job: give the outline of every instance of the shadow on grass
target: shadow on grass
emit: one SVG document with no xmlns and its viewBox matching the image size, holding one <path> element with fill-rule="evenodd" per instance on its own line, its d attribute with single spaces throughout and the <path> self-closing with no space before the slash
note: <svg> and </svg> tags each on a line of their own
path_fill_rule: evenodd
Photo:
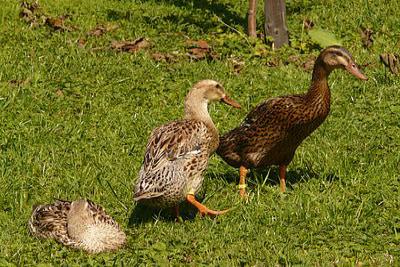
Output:
<svg viewBox="0 0 400 267">
<path fill-rule="evenodd" d="M 279 168 L 274 166 L 260 169 L 252 169 L 248 174 L 246 179 L 249 187 L 253 188 L 261 185 L 278 186 L 280 185 L 279 176 Z M 309 167 L 304 168 L 299 168 L 287 171 L 286 178 L 287 187 L 291 188 L 295 184 L 308 181 L 315 178 L 318 179 L 325 180 L 330 182 L 339 180 L 339 177 L 332 173 L 328 174 L 323 177 Z M 230 183 L 239 183 L 239 170 L 235 171 L 229 171 L 225 173 L 221 174 L 216 174 L 212 175 L 211 179 L 216 178 L 225 180 Z"/>
<path fill-rule="evenodd" d="M 169 15 L 160 17 L 160 16 L 155 17 L 147 16 L 143 17 L 148 24 L 157 24 L 164 23 L 164 21 L 169 21 L 176 24 L 181 24 L 183 21 L 188 24 L 197 26 L 205 31 L 215 27 L 215 22 L 211 20 L 209 15 L 207 15 L 207 11 L 213 15 L 216 15 L 229 25 L 247 25 L 247 20 L 246 13 L 240 14 L 232 11 L 232 5 L 228 3 L 219 3 L 215 1 L 199 0 L 194 1 L 180 0 L 164 0 L 157 3 L 162 4 L 173 5 L 179 8 L 190 10 L 193 15 L 187 16 L 182 16 Z M 109 20 L 132 19 L 136 19 L 132 11 L 122 11 L 109 9 L 107 12 L 107 16 Z M 153 2 L 155 1 L 147 0 L 147 2 Z"/>
<path fill-rule="evenodd" d="M 130 215 L 128 225 L 130 227 L 134 227 L 134 226 L 160 220 L 164 221 L 177 222 L 178 220 L 175 215 L 174 208 L 159 209 L 155 208 L 148 207 L 139 203 L 135 206 Z M 179 209 L 180 219 L 185 220 L 183 221 L 190 220 L 194 220 L 197 214 L 197 209 L 191 205 L 185 202 L 180 204 Z M 202 199 L 198 200 L 201 201 Z"/>
</svg>

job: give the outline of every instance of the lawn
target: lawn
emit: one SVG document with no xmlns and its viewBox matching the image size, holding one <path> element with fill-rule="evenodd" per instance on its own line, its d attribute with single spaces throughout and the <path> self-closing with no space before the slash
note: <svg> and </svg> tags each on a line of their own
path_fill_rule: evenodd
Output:
<svg viewBox="0 0 400 267">
<path fill-rule="evenodd" d="M 49 264 L 54 265 L 186 265 L 261 266 L 289 265 L 322 266 L 375 266 L 400 265 L 400 126 L 400 79 L 383 66 L 379 59 L 381 53 L 400 53 L 400 2 L 396 0 L 315 1 L 301 0 L 286 0 L 291 45 L 274 52 L 260 40 L 250 40 L 245 36 L 247 1 L 165 0 L 87 0 L 39 0 L 40 7 L 30 20 L 19 16 L 21 9 L 18 1 L 0 0 L 0 262 L 1 266 Z M 308 37 L 303 20 L 313 21 L 314 27 L 333 33 L 353 55 L 370 80 L 363 82 L 340 70 L 334 72 L 329 79 L 332 95 L 331 113 L 323 125 L 300 146 L 288 171 L 288 193 L 280 194 L 276 168 L 254 171 L 249 176 L 249 199 L 242 202 L 237 191 L 238 172 L 215 155 L 211 158 L 200 197 L 207 206 L 216 209 L 233 208 L 230 212 L 215 219 L 195 217 L 189 209 L 182 223 L 176 223 L 168 211 L 150 213 L 135 207 L 132 197 L 133 186 L 140 168 L 148 136 L 154 127 L 183 116 L 183 98 L 193 84 L 200 79 L 214 79 L 220 81 L 232 97 L 243 105 L 241 111 L 219 104 L 212 104 L 209 109 L 219 131 L 223 133 L 239 124 L 249 110 L 262 100 L 274 96 L 305 92 L 308 87 L 312 71 L 306 66 L 322 49 Z M 93 255 L 68 249 L 51 240 L 39 240 L 29 235 L 27 224 L 33 204 L 53 202 L 55 198 L 74 200 L 83 197 L 88 198 L 103 206 L 122 226 L 128 236 L 128 245 L 118 252 Z M 132 53 L 112 49 L 112 41 L 132 41 L 144 36 L 143 47 Z M 199 40 L 205 40 L 213 49 L 207 49 L 204 60 L 190 48 Z M 365 28 L 373 31 L 373 45 L 365 48 L 361 33 Z M 262 1 L 258 1 L 258 31 L 262 33 Z M 43 17 L 62 17 L 54 23 L 43 24 Z M 92 32 L 96 25 L 103 25 L 108 31 L 100 34 Z"/>
</svg>

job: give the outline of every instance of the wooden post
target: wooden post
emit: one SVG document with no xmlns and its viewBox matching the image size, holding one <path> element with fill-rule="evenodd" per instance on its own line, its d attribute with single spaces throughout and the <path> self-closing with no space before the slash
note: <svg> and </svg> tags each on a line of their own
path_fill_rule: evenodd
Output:
<svg viewBox="0 0 400 267">
<path fill-rule="evenodd" d="M 249 0 L 248 20 L 248 35 L 251 37 L 256 37 L 256 0 Z"/>
<path fill-rule="evenodd" d="M 265 0 L 264 6 L 265 18 L 265 31 L 267 35 L 273 37 L 273 48 L 279 48 L 285 44 L 288 44 L 288 32 L 286 24 L 286 15 L 285 0 Z"/>
</svg>

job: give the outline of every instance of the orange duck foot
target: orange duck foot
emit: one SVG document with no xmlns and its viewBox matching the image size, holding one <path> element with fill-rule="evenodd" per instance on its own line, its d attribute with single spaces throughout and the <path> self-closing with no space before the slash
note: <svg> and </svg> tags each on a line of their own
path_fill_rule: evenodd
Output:
<svg viewBox="0 0 400 267">
<path fill-rule="evenodd" d="M 205 206 L 196 200 L 194 195 L 190 194 L 189 193 L 186 197 L 186 200 L 197 208 L 201 216 L 210 216 L 212 217 L 223 214 L 229 211 L 230 210 L 216 211 L 209 209 Z"/>
</svg>

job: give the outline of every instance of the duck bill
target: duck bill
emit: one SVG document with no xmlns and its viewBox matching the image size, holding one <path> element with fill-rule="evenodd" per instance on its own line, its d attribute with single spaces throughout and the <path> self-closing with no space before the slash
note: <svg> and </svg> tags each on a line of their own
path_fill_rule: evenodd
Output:
<svg viewBox="0 0 400 267">
<path fill-rule="evenodd" d="M 368 79 L 359 69 L 355 64 L 349 64 L 346 66 L 346 70 L 350 73 L 352 74 L 359 79 L 364 80 L 368 80 Z"/>
<path fill-rule="evenodd" d="M 226 95 L 220 100 L 223 102 L 235 108 L 241 108 L 241 105 L 237 102 Z"/>
</svg>

